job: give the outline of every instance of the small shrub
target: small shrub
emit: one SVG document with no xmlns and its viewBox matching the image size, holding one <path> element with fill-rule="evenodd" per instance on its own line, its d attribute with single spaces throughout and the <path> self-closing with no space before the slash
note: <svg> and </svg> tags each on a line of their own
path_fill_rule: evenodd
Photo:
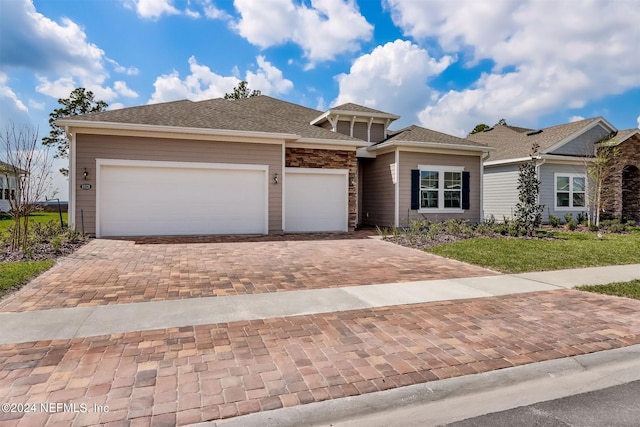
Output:
<svg viewBox="0 0 640 427">
<path fill-rule="evenodd" d="M 595 232 L 599 231 L 599 227 L 595 224 L 593 224 L 593 223 L 589 225 L 589 231 L 594 232 Z"/>
<path fill-rule="evenodd" d="M 577 219 L 578 224 L 585 224 L 587 221 L 586 214 L 582 212 L 578 213 L 577 217 L 576 221 Z"/>
<path fill-rule="evenodd" d="M 573 221 L 573 215 L 570 213 L 568 213 L 564 215 L 565 223 L 567 224 L 572 221 Z"/>
<path fill-rule="evenodd" d="M 561 219 L 560 218 L 553 215 L 549 215 L 549 221 L 550 225 L 554 228 L 556 228 L 560 225 L 561 221 Z"/>
<path fill-rule="evenodd" d="M 568 222 L 567 221 L 566 227 L 571 231 L 575 231 L 577 227 L 578 224 L 576 220 L 572 220 Z"/>
</svg>

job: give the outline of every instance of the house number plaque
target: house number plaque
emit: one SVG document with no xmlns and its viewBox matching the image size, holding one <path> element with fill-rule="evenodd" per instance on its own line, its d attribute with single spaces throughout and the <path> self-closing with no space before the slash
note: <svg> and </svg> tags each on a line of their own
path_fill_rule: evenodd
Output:
<svg viewBox="0 0 640 427">
<path fill-rule="evenodd" d="M 84 183 L 80 185 L 80 188 L 83 190 L 88 190 L 92 188 L 92 185 L 88 183 Z"/>
</svg>

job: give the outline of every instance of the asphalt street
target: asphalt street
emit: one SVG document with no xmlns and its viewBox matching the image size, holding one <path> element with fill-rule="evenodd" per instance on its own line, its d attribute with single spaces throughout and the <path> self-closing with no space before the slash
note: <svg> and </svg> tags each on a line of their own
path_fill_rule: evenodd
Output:
<svg viewBox="0 0 640 427">
<path fill-rule="evenodd" d="M 640 425 L 640 380 L 629 383 L 600 390 L 498 412 L 468 419 L 445 425 L 449 427 L 510 427 L 514 426 L 525 427 L 537 427 L 542 426 L 557 427 L 630 427 Z"/>
</svg>

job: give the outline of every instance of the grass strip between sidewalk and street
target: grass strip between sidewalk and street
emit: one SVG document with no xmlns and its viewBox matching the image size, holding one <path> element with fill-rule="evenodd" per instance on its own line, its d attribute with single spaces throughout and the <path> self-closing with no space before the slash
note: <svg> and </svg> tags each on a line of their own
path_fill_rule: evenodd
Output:
<svg viewBox="0 0 640 427">
<path fill-rule="evenodd" d="M 37 276 L 52 267 L 56 261 L 52 260 L 42 260 L 40 261 L 12 262 L 4 262 L 0 263 L 0 296 L 1 298 L 4 294 L 25 284 L 32 278 Z"/>
<path fill-rule="evenodd" d="M 517 273 L 600 266 L 630 264 L 640 263 L 640 231 L 624 234 L 604 234 L 601 239 L 594 233 L 570 233 L 560 232 L 554 233 L 552 239 L 492 238 L 476 238 L 464 240 L 425 249 L 435 254 L 507 273 Z"/>
<path fill-rule="evenodd" d="M 597 293 L 601 294 L 625 297 L 640 300 L 640 280 L 634 280 L 627 282 L 619 282 L 602 285 L 591 285 L 579 286 L 575 288 L 584 291 Z"/>
</svg>

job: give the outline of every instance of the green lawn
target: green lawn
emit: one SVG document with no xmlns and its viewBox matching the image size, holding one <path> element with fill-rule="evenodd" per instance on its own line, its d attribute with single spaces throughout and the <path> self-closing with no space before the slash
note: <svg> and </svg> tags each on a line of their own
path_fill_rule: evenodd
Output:
<svg viewBox="0 0 640 427">
<path fill-rule="evenodd" d="M 579 233 L 557 232 L 551 234 L 557 238 L 552 240 L 511 238 L 477 238 L 460 241 L 427 249 L 427 251 L 446 257 L 508 273 L 514 273 L 609 265 L 629 264 L 640 263 L 640 231 L 627 234 L 604 234 L 600 240 L 595 233 Z"/>
<path fill-rule="evenodd" d="M 29 220 L 31 222 L 35 222 L 43 224 L 47 223 L 50 221 L 54 221 L 59 224 L 60 216 L 58 212 L 37 212 L 30 215 Z M 6 231 L 10 225 L 14 224 L 14 220 L 11 218 L 0 219 L 0 232 Z M 68 215 L 66 212 L 62 212 L 62 217 L 65 224 L 67 224 L 68 219 Z"/>
<path fill-rule="evenodd" d="M 12 262 L 0 262 L 0 297 L 2 297 L 8 290 L 19 287 L 27 283 L 32 278 L 40 274 L 48 269 L 54 264 L 54 260 L 44 260 L 42 261 Z"/>
<path fill-rule="evenodd" d="M 589 285 L 576 287 L 576 289 L 603 294 L 631 298 L 640 300 L 640 280 L 635 280 L 628 282 L 619 282 L 603 285 Z"/>
</svg>

